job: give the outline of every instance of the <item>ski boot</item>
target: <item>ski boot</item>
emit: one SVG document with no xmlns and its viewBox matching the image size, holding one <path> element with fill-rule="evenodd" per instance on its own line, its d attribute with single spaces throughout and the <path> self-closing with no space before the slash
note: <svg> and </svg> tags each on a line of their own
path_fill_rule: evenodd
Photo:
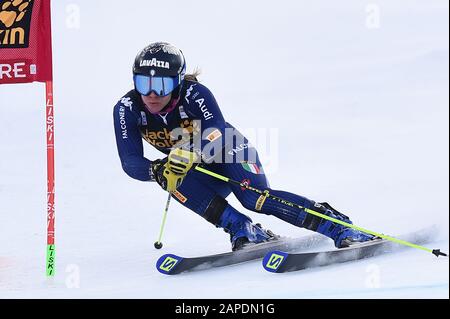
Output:
<svg viewBox="0 0 450 319">
<path fill-rule="evenodd" d="M 316 218 L 320 220 L 315 231 L 320 233 L 334 240 L 334 243 L 337 248 L 342 248 L 349 247 L 352 245 L 364 242 L 380 239 L 380 238 L 339 224 L 314 216 Z M 353 224 L 349 217 L 339 212 L 333 208 L 327 203 L 316 203 L 312 209 L 330 217 L 340 220 L 349 224 Z"/>
<path fill-rule="evenodd" d="M 251 223 L 251 220 L 248 221 L 250 222 L 242 224 L 235 234 L 230 232 L 230 239 L 232 246 L 232 250 L 236 251 L 248 246 L 255 244 L 261 243 L 267 241 L 274 240 L 279 238 L 279 236 L 274 234 L 272 231 L 268 230 L 262 228 L 261 224 L 257 223 L 255 225 Z"/>
<path fill-rule="evenodd" d="M 360 231 L 350 228 L 346 228 L 339 232 L 337 239 L 335 241 L 335 246 L 339 248 L 343 248 L 350 247 L 350 246 L 364 242 L 376 240 L 381 240 L 381 238 L 379 237 L 364 233 Z"/>
<path fill-rule="evenodd" d="M 278 239 L 280 237 L 272 232 L 273 231 L 263 229 L 261 224 L 252 224 L 252 220 L 247 216 L 240 213 L 229 205 L 225 210 L 220 222 L 219 226 L 223 228 L 225 232 L 229 233 L 232 247 L 232 251 L 236 251 L 253 244 L 261 243 L 266 241 Z"/>
</svg>

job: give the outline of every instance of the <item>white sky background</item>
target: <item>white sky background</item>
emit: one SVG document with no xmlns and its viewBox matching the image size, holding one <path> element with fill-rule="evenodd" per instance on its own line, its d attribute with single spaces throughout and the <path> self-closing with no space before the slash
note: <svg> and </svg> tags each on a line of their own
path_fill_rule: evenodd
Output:
<svg viewBox="0 0 450 319">
<path fill-rule="evenodd" d="M 376 231 L 398 234 L 432 223 L 442 224 L 448 242 L 449 181 L 448 158 L 449 107 L 448 86 L 449 30 L 448 1 L 225 1 L 72 1 L 57 0 L 52 3 L 53 29 L 56 150 L 56 210 L 58 253 L 60 263 L 81 263 L 71 252 L 86 259 L 100 247 L 111 254 L 131 246 L 141 251 L 151 250 L 158 231 L 166 195 L 155 186 L 133 181 L 122 172 L 116 150 L 112 120 L 112 109 L 117 100 L 132 87 L 131 67 L 137 52 L 152 41 L 168 41 L 181 48 L 187 58 L 188 72 L 197 67 L 202 69 L 201 81 L 212 90 L 227 120 L 240 129 L 275 129 L 278 133 L 277 152 L 268 154 L 257 140 L 272 188 L 294 192 L 321 201 L 327 201 L 351 216 L 355 223 Z M 31 249 L 33 271 L 40 275 L 44 256 L 46 190 L 44 93 L 42 84 L 0 86 L 1 151 L 0 166 L 0 240 L 15 243 L 1 249 L 0 256 L 26 256 Z M 166 228 L 168 250 L 197 254 L 228 249 L 228 240 L 223 233 L 174 202 Z M 271 217 L 248 213 L 251 217 L 279 233 L 293 235 L 307 233 Z M 147 156 L 153 160 L 163 155 L 146 147 Z M 229 199 L 237 208 L 241 208 L 235 199 Z"/>
</svg>

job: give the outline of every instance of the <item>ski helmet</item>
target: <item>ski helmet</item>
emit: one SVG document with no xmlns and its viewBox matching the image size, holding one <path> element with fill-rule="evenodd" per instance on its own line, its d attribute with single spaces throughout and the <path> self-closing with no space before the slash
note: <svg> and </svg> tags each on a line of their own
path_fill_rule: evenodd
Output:
<svg viewBox="0 0 450 319">
<path fill-rule="evenodd" d="M 153 92 L 159 96 L 166 96 L 172 93 L 172 99 L 178 99 L 186 71 L 186 65 L 184 56 L 181 50 L 170 44 L 165 42 L 155 42 L 144 48 L 136 57 L 133 67 L 133 78 L 136 91 L 142 95 L 147 96 Z"/>
</svg>

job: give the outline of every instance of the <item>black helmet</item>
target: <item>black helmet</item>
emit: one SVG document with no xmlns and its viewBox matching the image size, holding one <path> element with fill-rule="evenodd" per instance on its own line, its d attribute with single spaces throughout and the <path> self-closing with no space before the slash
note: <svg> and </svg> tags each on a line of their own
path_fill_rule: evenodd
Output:
<svg viewBox="0 0 450 319">
<path fill-rule="evenodd" d="M 184 56 L 181 50 L 170 44 L 165 42 L 157 42 L 151 44 L 142 50 L 136 57 L 133 67 L 133 78 L 136 91 L 143 95 L 148 95 L 154 92 L 159 96 L 166 96 L 173 92 L 178 95 L 181 88 L 181 84 L 183 83 L 186 70 L 186 65 Z"/>
</svg>

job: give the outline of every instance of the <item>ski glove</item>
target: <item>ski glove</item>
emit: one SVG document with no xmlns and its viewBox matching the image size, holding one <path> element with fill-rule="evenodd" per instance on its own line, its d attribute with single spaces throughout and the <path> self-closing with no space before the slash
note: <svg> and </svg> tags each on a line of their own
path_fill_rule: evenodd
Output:
<svg viewBox="0 0 450 319">
<path fill-rule="evenodd" d="M 198 157 L 195 153 L 180 149 L 173 149 L 166 158 L 157 160 L 154 161 L 151 166 L 151 170 L 155 180 L 163 189 L 169 192 L 175 191 L 182 183 L 188 171 L 192 168 Z"/>
</svg>

